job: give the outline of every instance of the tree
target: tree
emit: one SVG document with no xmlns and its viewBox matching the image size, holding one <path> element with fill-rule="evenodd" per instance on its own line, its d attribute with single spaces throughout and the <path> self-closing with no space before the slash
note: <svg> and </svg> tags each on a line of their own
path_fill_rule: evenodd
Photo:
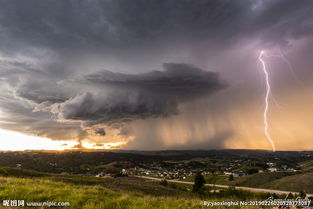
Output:
<svg viewBox="0 0 313 209">
<path fill-rule="evenodd" d="M 198 192 L 202 191 L 202 189 L 205 183 L 206 183 L 204 178 L 201 173 L 202 172 L 198 172 L 195 177 L 193 188 L 193 192 Z"/>
<path fill-rule="evenodd" d="M 304 191 L 300 191 L 299 196 L 302 200 L 303 199 L 306 197 L 306 193 Z"/>
<path fill-rule="evenodd" d="M 294 197 L 295 196 L 291 193 L 289 193 L 288 196 L 289 199 L 293 199 Z"/>
<path fill-rule="evenodd" d="M 227 180 L 232 181 L 234 180 L 234 177 L 232 173 L 230 176 L 229 174 L 229 179 Z"/>
<path fill-rule="evenodd" d="M 249 175 L 253 174 L 258 173 L 258 169 L 256 168 L 251 168 L 247 170 L 247 172 Z"/>
<path fill-rule="evenodd" d="M 167 180 L 166 179 L 162 179 L 160 182 L 160 185 L 165 186 L 169 185 L 168 184 Z"/>
</svg>

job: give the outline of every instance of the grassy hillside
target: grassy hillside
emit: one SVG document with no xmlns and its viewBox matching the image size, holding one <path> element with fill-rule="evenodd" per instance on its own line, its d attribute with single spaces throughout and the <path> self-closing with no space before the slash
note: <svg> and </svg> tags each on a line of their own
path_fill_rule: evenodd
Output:
<svg viewBox="0 0 313 209">
<path fill-rule="evenodd" d="M 0 176 L 0 201 L 10 199 L 26 200 L 24 202 L 42 202 L 46 201 L 65 202 L 70 202 L 71 206 L 65 208 L 95 209 L 99 208 L 118 209 L 162 208 L 166 209 L 173 208 L 203 208 L 203 200 L 211 201 L 214 200 L 220 201 L 225 200 L 235 200 L 240 198 L 231 195 L 241 195 L 251 200 L 256 198 L 255 194 L 238 190 L 239 191 L 225 191 L 224 195 L 228 195 L 228 199 L 221 196 L 207 196 L 200 198 L 200 196 L 191 192 L 186 189 L 185 185 L 170 184 L 167 186 L 163 186 L 155 182 L 148 182 L 142 179 L 126 177 L 122 178 L 101 178 L 81 176 L 59 175 L 46 174 L 34 172 L 37 176 L 31 175 L 32 171 L 27 171 L 16 169 L 1 169 Z M 229 208 L 227 206 L 216 208 Z M 13 172 L 15 177 L 11 176 Z"/>
<path fill-rule="evenodd" d="M 281 178 L 277 180 L 275 180 L 263 185 L 265 187 L 269 188 L 285 190 L 290 191 L 296 191 L 298 192 L 303 191 L 307 193 L 313 193 L 313 174 L 311 171 L 310 173 L 296 174 L 298 175 L 289 176 Z"/>
<path fill-rule="evenodd" d="M 313 172 L 297 173 L 279 172 L 274 173 L 259 173 L 242 177 L 236 177 L 233 181 L 229 181 L 227 176 L 217 175 L 204 175 L 206 183 L 215 184 L 229 185 L 236 186 L 243 186 L 259 188 L 267 188 L 271 189 L 284 190 L 298 192 L 303 191 L 307 193 L 313 193 Z M 185 180 L 188 181 L 193 181 L 195 177 L 190 177 Z"/>
<path fill-rule="evenodd" d="M 213 174 L 204 175 L 204 177 L 206 181 L 206 183 L 211 184 L 220 184 L 225 185 L 240 186 L 257 187 L 261 187 L 265 184 L 272 181 L 291 175 L 290 173 L 280 172 L 276 172 L 278 173 L 259 173 L 251 175 L 240 177 L 236 177 L 233 181 L 229 181 L 229 180 L 228 176 L 222 175 L 211 175 Z M 194 176 L 186 179 L 186 181 L 194 182 Z"/>
<path fill-rule="evenodd" d="M 310 161 L 305 161 L 301 163 L 300 164 L 301 169 L 305 171 L 313 171 L 313 160 L 308 160 Z"/>
<path fill-rule="evenodd" d="M 71 208 L 92 209 L 99 208 L 177 208 L 199 208 L 202 202 L 192 199 L 186 199 L 168 196 L 166 197 L 161 197 L 157 195 L 153 196 L 144 194 L 144 190 L 142 193 L 136 192 L 120 192 L 109 189 L 99 185 L 78 185 L 53 181 L 45 179 L 36 179 L 14 178 L 7 177 L 5 178 L 0 178 L 1 184 L 0 195 L 1 199 L 23 199 L 25 202 L 30 201 L 35 202 L 48 201 L 65 202 L 69 201 L 71 205 Z"/>
<path fill-rule="evenodd" d="M 280 172 L 275 173 L 258 173 L 253 175 L 249 175 L 244 177 L 237 178 L 233 181 L 225 181 L 225 184 L 233 185 L 238 186 L 243 186 L 254 187 L 274 189 L 292 191 L 298 192 L 303 191 L 307 193 L 313 193 L 313 172 L 299 173 L 293 174 L 295 173 Z"/>
<path fill-rule="evenodd" d="M 278 172 L 274 173 L 259 173 L 251 175 L 240 177 L 235 178 L 235 180 L 233 181 L 228 181 L 228 180 L 224 183 L 231 185 L 239 186 L 258 187 L 264 187 L 264 184 L 266 184 L 275 180 L 291 175 L 291 173 L 283 172 Z"/>
</svg>

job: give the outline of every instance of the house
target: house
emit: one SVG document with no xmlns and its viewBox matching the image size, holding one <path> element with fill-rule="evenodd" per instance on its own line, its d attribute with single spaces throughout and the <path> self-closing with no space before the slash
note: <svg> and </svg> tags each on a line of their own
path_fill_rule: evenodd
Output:
<svg viewBox="0 0 313 209">
<path fill-rule="evenodd" d="M 234 174 L 231 172 L 224 172 L 224 175 L 229 175 L 227 176 Z"/>
<path fill-rule="evenodd" d="M 234 173 L 230 174 L 234 176 L 232 177 L 239 177 L 240 176 L 239 173 Z"/>
<path fill-rule="evenodd" d="M 271 172 L 277 172 L 279 170 L 275 167 L 272 167 L 267 169 Z"/>
<path fill-rule="evenodd" d="M 98 174 L 97 173 L 96 177 L 103 177 L 105 174 L 102 172 Z"/>
<path fill-rule="evenodd" d="M 122 169 L 121 173 L 124 175 L 128 174 L 126 169 Z"/>
</svg>

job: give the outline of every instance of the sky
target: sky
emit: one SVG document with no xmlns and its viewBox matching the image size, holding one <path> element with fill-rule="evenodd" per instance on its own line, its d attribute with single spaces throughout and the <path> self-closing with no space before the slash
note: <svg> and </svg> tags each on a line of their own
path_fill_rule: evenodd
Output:
<svg viewBox="0 0 313 209">
<path fill-rule="evenodd" d="M 263 116 L 266 88 L 261 64 L 258 58 L 261 51 L 265 51 L 264 60 L 268 69 L 271 88 L 268 117 L 269 131 L 278 150 L 313 150 L 313 93 L 313 2 L 309 0 L 296 1 L 292 0 L 163 0 L 103 0 L 77 0 L 51 1 L 31 0 L 27 1 L 9 0 L 0 3 L 0 150 L 47 149 L 127 149 L 150 150 L 179 149 L 271 149 L 271 145 L 264 134 Z"/>
</svg>

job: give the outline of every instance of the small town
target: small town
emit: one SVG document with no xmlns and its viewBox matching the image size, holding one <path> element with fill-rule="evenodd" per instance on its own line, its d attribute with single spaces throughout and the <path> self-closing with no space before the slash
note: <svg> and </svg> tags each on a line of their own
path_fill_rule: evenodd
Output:
<svg viewBox="0 0 313 209">
<path fill-rule="evenodd" d="M 213 175 L 232 176 L 231 178 L 241 177 L 257 173 L 262 173 L 285 172 L 297 172 L 301 170 L 296 166 L 284 165 L 278 165 L 272 162 L 268 162 L 261 167 L 253 167 L 247 168 L 241 160 L 235 160 L 235 162 L 231 162 L 228 167 L 223 168 L 219 169 L 218 168 L 212 169 L 212 167 L 208 169 L 198 161 L 184 162 L 157 162 L 150 164 L 141 163 L 140 165 L 134 167 L 126 168 L 122 168 L 120 171 L 121 174 L 131 176 L 148 176 L 161 178 L 168 179 L 179 179 L 183 180 L 189 177 L 193 177 L 196 173 L 200 172 L 204 175 Z M 101 173 L 96 174 L 97 177 L 111 176 L 111 173 L 99 172 Z"/>
</svg>

